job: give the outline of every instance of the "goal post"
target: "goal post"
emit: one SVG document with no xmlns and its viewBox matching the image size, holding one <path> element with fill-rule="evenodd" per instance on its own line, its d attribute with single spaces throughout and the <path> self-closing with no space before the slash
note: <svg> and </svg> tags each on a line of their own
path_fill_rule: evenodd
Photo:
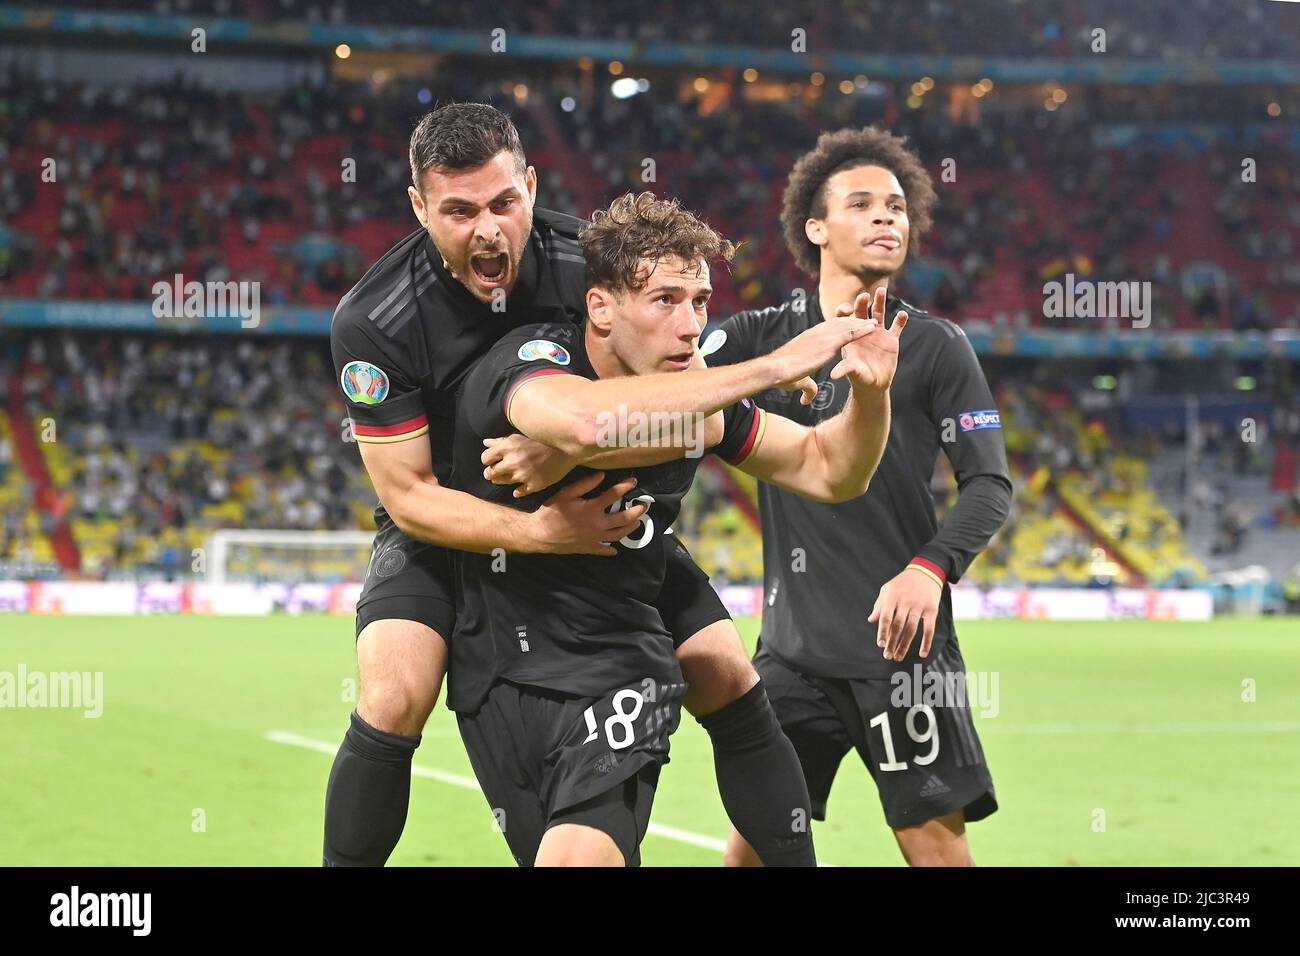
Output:
<svg viewBox="0 0 1300 956">
<path fill-rule="evenodd" d="M 363 579 L 375 532 L 219 529 L 209 536 L 205 578 L 209 584 L 219 585 L 239 581 L 337 582 Z"/>
</svg>

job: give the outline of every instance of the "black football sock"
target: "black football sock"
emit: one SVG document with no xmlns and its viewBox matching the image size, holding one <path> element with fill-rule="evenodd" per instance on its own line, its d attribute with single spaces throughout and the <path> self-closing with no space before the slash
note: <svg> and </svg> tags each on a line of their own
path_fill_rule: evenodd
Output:
<svg viewBox="0 0 1300 956">
<path fill-rule="evenodd" d="M 412 757 L 422 738 L 397 735 L 380 731 L 371 726 L 354 710 L 351 715 L 351 725 L 338 752 L 327 784 L 323 862 L 325 866 L 383 866 L 396 846 L 405 824 L 409 803 Z"/>
<path fill-rule="evenodd" d="M 729 818 L 738 831 L 753 848 L 765 866 L 816 866 L 811 830 L 811 803 L 802 768 L 792 744 L 782 731 L 761 681 L 733 703 L 698 720 L 712 738 L 718 787 Z"/>
</svg>

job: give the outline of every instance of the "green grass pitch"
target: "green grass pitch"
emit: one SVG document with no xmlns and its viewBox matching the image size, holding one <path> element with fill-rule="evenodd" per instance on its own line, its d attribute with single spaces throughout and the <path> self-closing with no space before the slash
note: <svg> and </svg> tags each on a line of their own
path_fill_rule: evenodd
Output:
<svg viewBox="0 0 1300 956">
<path fill-rule="evenodd" d="M 218 618 L 161 616 L 135 618 L 5 617 L 0 625 L 0 672 L 103 671 L 104 706 L 97 720 L 70 710 L 0 707 L 4 763 L 0 784 L 0 865 L 318 865 L 324 785 L 351 708 L 355 671 L 351 620 L 339 617 Z M 1151 622 L 965 622 L 959 628 L 968 668 L 998 673 L 1000 710 L 976 721 L 995 778 L 1001 810 L 970 828 L 973 851 L 981 865 L 1271 865 L 1300 863 L 1300 636 L 1298 621 L 1225 619 L 1203 624 Z M 392 862 L 398 865 L 511 865 L 482 794 L 465 785 L 472 775 L 450 713 L 440 705 L 417 752 L 409 822 Z M 661 784 L 643 854 L 645 865 L 716 865 L 727 824 L 715 788 L 708 739 L 692 718 L 684 716 Z M 828 821 L 814 829 L 820 859 L 838 866 L 902 864 L 866 769 L 850 754 L 831 795 Z M 752 642 L 756 622 L 747 619 L 741 629 Z M 1253 682 L 1255 701 L 1242 700 L 1247 682 Z"/>
</svg>

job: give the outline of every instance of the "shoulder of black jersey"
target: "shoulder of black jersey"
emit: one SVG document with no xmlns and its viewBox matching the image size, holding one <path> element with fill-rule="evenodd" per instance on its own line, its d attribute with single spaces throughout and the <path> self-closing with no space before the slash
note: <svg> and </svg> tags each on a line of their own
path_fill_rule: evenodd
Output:
<svg viewBox="0 0 1300 956">
<path fill-rule="evenodd" d="M 793 302 L 788 301 L 780 305 L 748 310 L 738 313 L 733 317 L 755 324 L 760 325 L 779 320 L 793 310 Z"/>
<path fill-rule="evenodd" d="M 343 296 L 335 310 L 331 322 L 331 335 L 351 325 L 369 323 L 389 338 L 395 338 L 416 314 L 416 298 L 437 280 L 437 273 L 425 250 L 426 231 L 417 229 L 394 245 L 371 266 L 351 290 Z"/>
<path fill-rule="evenodd" d="M 465 394 L 481 396 L 504 381 L 512 381 L 503 408 L 508 409 L 510 397 L 523 381 L 541 375 L 560 374 L 573 371 L 574 359 L 580 348 L 580 327 L 570 323 L 536 323 L 512 329 L 496 342 L 471 371 L 464 384 Z"/>
<path fill-rule="evenodd" d="M 578 234 L 591 225 L 589 221 L 577 216 L 569 216 L 567 212 L 557 212 L 553 209 L 548 209 L 538 206 L 533 208 L 533 221 L 557 233 L 563 234 L 572 239 L 576 239 Z"/>
<path fill-rule="evenodd" d="M 533 227 L 542 236 L 542 247 L 549 259 L 562 252 L 582 258 L 582 246 L 577 237 L 590 224 L 586 220 L 549 209 L 533 208 Z"/>
<path fill-rule="evenodd" d="M 746 349 L 751 354 L 762 348 L 764 342 L 786 340 L 801 331 L 802 321 L 806 318 L 802 310 L 807 308 L 807 301 L 794 295 L 778 305 L 738 312 L 722 321 L 701 346 L 702 353 L 706 356 L 723 349 L 730 335 L 735 335 L 735 341 L 747 343 Z"/>
<path fill-rule="evenodd" d="M 918 328 L 932 329 L 943 334 L 946 338 L 965 338 L 965 332 L 953 321 L 932 314 L 901 299 L 892 300 L 893 304 L 887 311 L 886 323 L 892 323 L 894 314 L 901 310 L 908 313 L 909 327 L 916 322 Z"/>
<path fill-rule="evenodd" d="M 550 342 L 571 350 L 580 340 L 582 327 L 573 323 L 561 322 L 527 324 L 513 329 L 502 336 L 493 347 L 495 351 L 514 351 L 520 348 L 523 344 L 531 342 Z"/>
<path fill-rule="evenodd" d="M 557 365 L 568 365 L 581 342 L 581 327 L 570 323 L 535 323 L 531 325 L 521 325 L 500 337 L 486 353 L 484 363 L 494 368 L 503 368 L 513 363 L 548 358 Z"/>
<path fill-rule="evenodd" d="M 559 300 L 579 312 L 585 312 L 583 301 L 586 289 L 586 262 L 577 235 L 587 223 L 574 217 L 548 210 L 537 209 L 534 213 L 534 233 L 545 268 L 549 271 Z"/>
<path fill-rule="evenodd" d="M 793 317 L 801 307 L 807 307 L 794 298 L 790 298 L 778 305 L 741 311 L 731 316 L 723 322 L 733 322 L 738 326 L 744 326 L 759 333 L 768 330 Z"/>
</svg>

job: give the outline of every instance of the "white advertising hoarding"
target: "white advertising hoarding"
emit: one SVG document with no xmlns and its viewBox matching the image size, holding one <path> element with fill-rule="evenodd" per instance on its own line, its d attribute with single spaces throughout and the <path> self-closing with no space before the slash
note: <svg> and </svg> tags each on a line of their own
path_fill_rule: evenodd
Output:
<svg viewBox="0 0 1300 956">
<path fill-rule="evenodd" d="M 0 581 L 0 613 L 115 615 L 178 613 L 218 615 L 253 615 L 319 613 L 353 615 L 361 584 L 210 584 L 206 583 L 32 582 Z M 1100 621 L 1126 618 L 1189 621 L 1210 620 L 1213 614 L 1213 594 L 1205 590 L 981 589 L 962 585 L 952 589 L 953 613 L 957 620 L 999 618 Z M 757 586 L 723 586 L 717 590 L 726 608 L 735 616 L 761 615 L 763 590 Z"/>
</svg>

